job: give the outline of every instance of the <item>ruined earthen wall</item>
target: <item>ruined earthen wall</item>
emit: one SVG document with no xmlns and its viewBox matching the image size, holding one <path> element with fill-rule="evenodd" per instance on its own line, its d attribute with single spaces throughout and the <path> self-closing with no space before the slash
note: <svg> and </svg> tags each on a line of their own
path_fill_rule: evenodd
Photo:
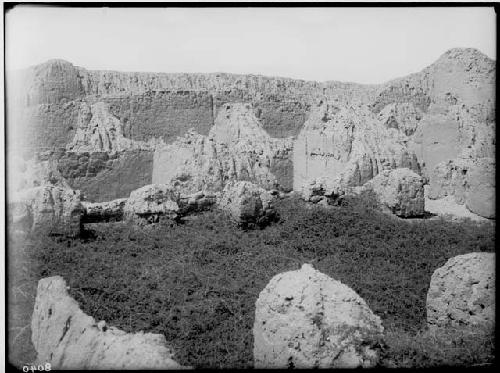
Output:
<svg viewBox="0 0 500 373">
<path fill-rule="evenodd" d="M 78 153 L 65 151 L 62 149 L 39 154 L 38 159 L 43 160 L 53 159 L 58 161 L 57 166 L 59 172 L 73 189 L 81 190 L 86 201 L 99 202 L 128 197 L 132 191 L 152 182 L 152 174 L 153 152 L 139 150 L 120 153 L 111 155 L 105 152 Z"/>
<path fill-rule="evenodd" d="M 419 155 L 419 162 L 426 165 L 425 174 L 430 174 L 433 163 L 428 161 L 438 154 L 443 158 L 454 157 L 458 149 L 471 149 L 466 157 L 491 157 L 494 153 L 494 144 L 495 100 L 496 63 L 475 49 L 452 49 L 444 54 L 434 63 L 420 72 L 379 85 L 366 85 L 332 81 L 323 83 L 283 78 L 219 73 L 203 74 L 131 73 L 108 71 L 90 71 L 61 60 L 53 60 L 14 74 L 8 74 L 7 90 L 8 150 L 15 150 L 28 158 L 36 152 L 64 147 L 74 138 L 82 101 L 90 105 L 104 101 L 123 126 L 123 137 L 138 141 L 147 141 L 155 136 L 169 143 L 192 127 L 200 134 L 207 134 L 223 104 L 230 102 L 251 102 L 255 114 L 265 130 L 274 138 L 297 136 L 314 107 L 324 100 L 347 107 L 368 105 L 375 116 L 390 104 L 410 105 L 423 114 L 417 126 L 410 131 L 407 145 Z M 147 155 L 143 154 L 128 166 L 117 161 L 109 162 L 95 174 L 91 172 L 79 177 L 83 189 L 96 190 L 97 199 L 101 194 L 95 180 L 101 180 L 103 188 L 108 188 L 104 175 L 124 182 L 120 193 L 108 192 L 118 198 L 138 183 L 151 178 L 152 169 L 144 169 L 144 175 L 137 176 L 129 167 L 150 167 Z M 272 165 L 280 180 L 290 180 L 293 173 L 292 160 L 284 156 Z M 77 170 L 95 168 L 92 162 L 84 167 L 85 157 L 79 158 Z M 403 118 L 399 127 L 406 128 L 408 120 Z M 122 168 L 111 171 L 110 166 Z"/>
<path fill-rule="evenodd" d="M 124 136 L 133 140 L 146 141 L 154 137 L 158 137 L 169 143 L 185 133 L 191 128 L 195 128 L 197 132 L 206 135 L 213 124 L 213 105 L 212 96 L 207 92 L 179 91 L 158 91 L 156 92 L 147 92 L 143 94 L 126 96 L 104 97 L 100 100 L 109 104 L 111 113 L 122 122 Z"/>
<path fill-rule="evenodd" d="M 72 188 L 81 190 L 87 200 L 93 202 L 100 202 L 112 200 L 118 198 L 124 198 L 129 196 L 130 192 L 152 182 L 152 172 L 153 152 L 145 151 L 133 151 L 121 153 L 118 157 L 109 159 L 105 163 L 104 167 L 95 174 L 87 174 L 87 176 L 67 178 Z M 92 164 L 93 160 L 93 152 L 89 163 Z M 80 158 L 80 159 L 85 167 L 85 160 Z"/>
<path fill-rule="evenodd" d="M 8 139 L 7 148 L 26 158 L 31 158 L 37 152 L 45 151 L 63 147 L 70 142 L 74 135 L 76 130 L 75 126 L 78 115 L 79 106 L 77 102 L 72 101 L 64 104 L 43 104 L 30 106 L 15 112 L 9 108 L 7 114 L 7 133 Z"/>
</svg>

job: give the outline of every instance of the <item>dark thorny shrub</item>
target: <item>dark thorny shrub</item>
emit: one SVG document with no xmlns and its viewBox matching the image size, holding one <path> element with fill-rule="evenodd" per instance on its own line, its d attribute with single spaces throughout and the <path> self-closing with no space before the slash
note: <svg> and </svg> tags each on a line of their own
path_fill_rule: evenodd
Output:
<svg viewBox="0 0 500 373">
<path fill-rule="evenodd" d="M 432 272 L 452 257 L 474 251 L 495 251 L 494 225 L 469 222 L 458 224 L 441 220 L 408 222 L 379 213 L 363 196 L 346 198 L 341 206 L 326 209 L 318 206 L 307 207 L 299 198 L 287 198 L 276 202 L 280 220 L 263 230 L 241 230 L 218 211 L 206 212 L 182 223 L 162 222 L 155 225 L 140 227 L 119 223 L 89 225 L 86 237 L 75 239 L 31 237 L 26 246 L 33 271 L 38 278 L 59 274 L 68 281 L 71 293 L 86 313 L 128 332 L 141 330 L 164 334 L 175 350 L 177 360 L 182 364 L 198 367 L 227 368 L 252 367 L 253 327 L 256 298 L 273 276 L 281 272 L 298 269 L 305 262 L 311 263 L 315 268 L 353 288 L 382 319 L 388 335 L 400 335 L 403 343 L 393 337 L 388 343 L 388 354 L 383 361 L 390 366 L 425 366 L 429 360 L 439 365 L 456 358 L 456 354 L 434 353 L 439 358 L 433 358 L 421 348 L 442 349 L 441 342 L 430 343 L 420 334 L 425 326 L 425 300 Z M 475 363 L 477 359 L 462 359 L 463 363 Z"/>
</svg>

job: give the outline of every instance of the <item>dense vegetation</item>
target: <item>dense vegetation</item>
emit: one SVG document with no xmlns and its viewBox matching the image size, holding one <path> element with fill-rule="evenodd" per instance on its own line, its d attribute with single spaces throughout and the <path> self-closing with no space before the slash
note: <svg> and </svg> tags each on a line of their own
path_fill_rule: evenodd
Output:
<svg viewBox="0 0 500 373">
<path fill-rule="evenodd" d="M 495 239 L 494 225 L 469 222 L 459 224 L 438 220 L 403 220 L 379 213 L 360 198 L 345 199 L 343 205 L 326 209 L 308 205 L 295 198 L 279 200 L 277 206 L 282 219 L 264 230 L 240 230 L 219 211 L 208 212 L 178 224 L 167 222 L 140 228 L 121 223 L 95 225 L 89 226 L 86 236 L 76 240 L 57 238 L 40 238 L 28 240 L 27 249 L 34 272 L 38 278 L 60 274 L 68 281 L 72 294 L 85 312 L 100 320 L 128 331 L 144 330 L 164 334 L 174 347 L 178 361 L 183 364 L 200 367 L 252 367 L 253 327 L 256 298 L 271 278 L 280 272 L 297 269 L 305 262 L 354 289 L 382 319 L 387 337 L 381 365 L 418 367 L 444 364 L 471 365 L 491 362 L 494 355 L 494 336 L 487 333 L 481 337 L 451 330 L 431 335 L 425 329 L 425 300 L 431 276 L 434 270 L 454 256 L 474 251 L 494 251 Z"/>
</svg>

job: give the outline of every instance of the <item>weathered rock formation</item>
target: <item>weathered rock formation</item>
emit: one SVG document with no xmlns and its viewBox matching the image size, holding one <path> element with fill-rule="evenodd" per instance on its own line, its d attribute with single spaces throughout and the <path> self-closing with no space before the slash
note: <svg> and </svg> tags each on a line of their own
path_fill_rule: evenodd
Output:
<svg viewBox="0 0 500 373">
<path fill-rule="evenodd" d="M 262 227 L 277 219 L 277 213 L 272 204 L 273 199 L 273 195 L 269 192 L 247 181 L 239 181 L 237 182 L 230 182 L 226 185 L 217 202 L 217 206 L 222 210 L 228 212 L 231 218 L 241 226 L 246 227 L 258 226 Z"/>
<path fill-rule="evenodd" d="M 226 110 L 226 105 L 234 103 L 250 103 L 252 113 L 261 124 L 262 129 L 275 138 L 297 137 L 318 99 L 342 109 L 340 119 L 364 122 L 366 128 L 376 127 L 376 121 L 389 133 L 388 139 L 394 140 L 397 133 L 402 136 L 401 141 L 410 156 L 414 151 L 427 177 L 438 163 L 457 158 L 494 158 L 495 138 L 495 62 L 474 49 L 451 49 L 434 63 L 420 72 L 379 85 L 366 85 L 336 82 L 316 82 L 249 75 L 219 74 L 177 74 L 125 73 L 109 71 L 89 71 L 62 60 L 53 60 L 17 73 L 7 73 L 7 114 L 9 151 L 16 151 L 28 159 L 38 152 L 54 152 L 54 159 L 63 161 L 58 167 L 74 177 L 64 176 L 73 189 L 79 189 L 93 201 L 103 201 L 125 197 L 140 186 L 165 181 L 153 180 L 153 154 L 151 149 L 157 141 L 169 144 L 192 128 L 200 135 L 206 136 Z M 382 156 L 389 160 L 400 151 L 394 148 L 387 156 L 384 141 L 377 150 L 372 148 L 373 142 L 381 140 L 383 130 L 377 129 L 380 137 L 361 141 L 368 149 L 350 155 L 349 164 L 360 169 L 348 171 L 361 183 L 371 171 L 375 177 Z M 292 189 L 292 162 L 285 145 L 271 160 L 270 171 L 282 189 Z M 350 140 L 349 129 L 327 121 L 330 129 L 312 141 L 330 138 L 321 148 L 329 155 L 332 140 L 346 152 L 344 140 Z M 250 166 L 240 166 L 241 173 L 250 172 L 261 159 L 249 152 Z M 215 146 L 203 145 L 201 154 L 220 153 L 233 153 Z M 340 160 L 336 158 L 323 167 L 311 161 L 312 169 L 331 167 Z M 407 161 L 395 158 L 396 166 Z M 268 165 L 257 166 L 257 174 Z M 323 151 L 310 157 L 322 158 Z M 331 130 L 340 131 L 331 139 Z M 353 150 L 361 148 L 354 141 Z M 356 113 L 348 113 L 351 106 Z M 367 107 L 372 115 L 366 115 Z M 59 151 L 66 148 L 72 152 Z"/>
<path fill-rule="evenodd" d="M 383 115 L 384 109 L 396 103 L 413 105 L 421 118 L 415 131 L 408 142 L 408 147 L 416 152 L 422 167 L 423 174 L 428 177 L 431 186 L 429 198 L 443 198 L 450 195 L 454 196 L 457 203 L 465 204 L 468 193 L 471 167 L 481 158 L 495 158 L 495 85 L 496 75 L 495 62 L 475 49 L 452 49 L 447 52 L 433 64 L 421 72 L 385 84 L 371 108 L 374 112 Z M 480 203 L 483 216 L 494 217 L 494 201 L 491 197 L 494 186 L 490 181 L 482 181 L 488 196 Z M 408 125 L 413 129 L 416 117 L 410 116 L 399 120 L 405 129 Z M 479 193 L 474 193 L 475 198 L 482 198 Z"/>
<path fill-rule="evenodd" d="M 450 49 L 434 63 L 420 72 L 387 83 L 381 86 L 376 97 L 370 105 L 373 112 L 382 115 L 389 105 L 399 104 L 412 105 L 418 114 L 422 113 L 418 127 L 412 136 L 409 146 L 416 151 L 425 173 L 431 172 L 435 165 L 443 161 L 456 158 L 466 149 L 477 148 L 473 152 L 479 157 L 491 157 L 494 152 L 494 137 L 489 136 L 494 133 L 495 111 L 495 85 L 496 77 L 495 62 L 476 49 Z M 401 119 L 398 126 L 413 128 L 416 117 L 412 115 Z"/>
<path fill-rule="evenodd" d="M 112 201 L 108 204 L 104 203 L 87 205 L 92 210 L 99 212 L 107 208 L 111 203 L 110 213 L 121 214 L 125 219 L 141 223 L 156 223 L 162 218 L 173 220 L 177 220 L 189 214 L 204 211 L 212 208 L 216 201 L 216 195 L 205 193 L 201 191 L 191 194 L 185 194 L 182 186 L 175 183 L 169 184 L 150 184 L 131 192 L 129 199 L 120 199 Z M 98 214 L 93 214 L 97 218 L 107 214 Z M 92 215 L 92 211 L 88 209 L 86 215 Z"/>
<path fill-rule="evenodd" d="M 72 189 L 58 170 L 56 161 L 50 160 L 43 160 L 36 158 L 25 162 L 22 158 L 15 158 L 10 161 L 8 184 L 8 220 L 14 229 L 26 232 L 43 232 L 49 234 L 59 234 L 71 236 L 77 236 L 80 232 L 83 209 L 81 202 L 82 197 L 80 191 Z"/>
<path fill-rule="evenodd" d="M 375 194 L 378 202 L 382 209 L 401 217 L 415 217 L 424 215 L 424 206 L 425 202 L 423 178 L 421 176 L 406 168 L 400 168 L 396 169 L 383 171 L 363 186 L 363 189 L 371 189 Z"/>
<path fill-rule="evenodd" d="M 98 102 L 92 105 L 82 101 L 77 122 L 77 127 L 75 135 L 72 141 L 66 147 L 68 152 L 83 153 L 105 152 L 109 154 L 113 154 L 119 152 L 134 150 L 154 150 L 154 142 L 155 138 L 151 138 L 149 143 L 128 139 L 123 136 L 122 123 L 114 116 L 109 111 L 108 105 L 103 102 Z"/>
<path fill-rule="evenodd" d="M 157 148 L 153 164 L 153 183 L 169 183 L 174 181 L 183 185 L 183 192 L 188 193 L 199 191 L 221 192 L 228 181 L 247 180 L 267 189 L 271 189 L 290 184 L 291 167 L 289 154 L 291 153 L 291 141 L 287 140 L 273 139 L 265 132 L 253 113 L 251 105 L 238 103 L 226 104 L 221 110 L 208 136 L 204 136 L 193 132 L 189 133 L 172 144 Z M 277 175 L 284 177 L 279 181 L 273 172 L 278 169 Z"/>
<path fill-rule="evenodd" d="M 276 137 L 287 137 L 295 134 L 302 125 L 308 110 L 310 97 L 322 94 L 325 89 L 332 92 L 347 92 L 350 85 L 334 82 L 325 84 L 280 78 L 273 78 L 251 75 L 217 74 L 179 74 L 127 73 L 108 71 L 89 71 L 62 60 L 52 60 L 45 63 L 8 76 L 9 101 L 9 122 L 16 124 L 11 137 L 21 140 L 20 146 L 28 153 L 66 146 L 74 136 L 82 102 L 91 105 L 99 101 L 107 104 L 111 113 L 123 123 L 123 136 L 132 140 L 147 142 L 151 137 L 158 137 L 169 143 L 192 127 L 205 136 L 213 125 L 220 107 L 229 102 L 248 102 L 253 104 L 257 115 L 270 134 Z M 34 130 L 34 137 L 27 139 L 24 135 Z"/>
<path fill-rule="evenodd" d="M 293 154 L 294 174 L 294 190 L 301 192 L 306 195 L 310 194 L 308 190 L 310 183 L 323 185 L 326 190 L 332 190 L 336 194 L 340 194 L 350 187 L 361 186 L 383 171 L 400 167 L 407 167 L 419 173 L 419 166 L 415 155 L 409 152 L 405 144 L 406 137 L 396 130 L 385 127 L 373 117 L 373 114 L 364 107 L 340 106 L 328 103 L 320 102 L 319 106 L 311 113 L 309 118 L 294 144 Z"/>
<path fill-rule="evenodd" d="M 484 324 L 494 329 L 495 321 L 495 254 L 475 252 L 469 254 L 456 256 L 447 261 L 445 265 L 437 269 L 433 274 L 427 296 L 427 322 L 429 326 L 442 326 L 451 325 L 455 326 Z"/>
<path fill-rule="evenodd" d="M 96 322 L 93 317 L 86 315 L 79 307 L 76 301 L 69 296 L 65 281 L 58 276 L 43 279 L 39 280 L 31 326 L 33 345 L 37 353 L 36 364 L 51 364 L 51 369 L 182 369 L 183 367 L 173 360 L 173 353 L 163 335 L 139 332 L 131 334 L 113 327 L 108 327 L 104 321 Z"/>
<path fill-rule="evenodd" d="M 372 367 L 377 364 L 379 355 L 379 344 L 382 337 L 383 329 L 380 318 L 373 314 L 363 299 L 347 286 L 313 269 L 311 265 L 305 263 L 300 270 L 282 273 L 274 276 L 257 298 L 255 321 L 253 331 L 255 368 L 341 368 Z"/>
<path fill-rule="evenodd" d="M 178 218 L 180 194 L 181 193 L 169 185 L 163 184 L 151 184 L 133 191 L 124 206 L 124 217 L 131 220 L 144 220 L 150 222 L 157 222 L 161 216 L 174 220 Z"/>
<path fill-rule="evenodd" d="M 458 158 L 456 159 L 442 162 L 437 164 L 432 171 L 430 175 L 429 192 L 429 198 L 434 199 L 439 199 L 449 195 L 454 197 L 455 201 L 459 204 L 465 204 L 468 180 L 467 174 L 472 164 L 472 160 Z"/>
<path fill-rule="evenodd" d="M 439 199 L 449 196 L 453 196 L 457 204 L 465 204 L 468 209 L 474 213 L 487 218 L 495 218 L 495 160 L 492 158 L 458 158 L 446 162 L 442 162 L 435 166 L 430 176 L 429 198 L 434 199 Z"/>
<path fill-rule="evenodd" d="M 481 216 L 488 218 L 496 218 L 495 187 L 495 160 L 492 158 L 478 158 L 469 172 L 469 179 L 468 183 L 469 187 L 467 192 L 466 201 L 466 207 L 471 211 Z"/>
<path fill-rule="evenodd" d="M 80 192 L 67 188 L 46 184 L 38 187 L 26 189 L 14 194 L 9 195 L 9 221 L 14 227 L 24 231 L 41 232 L 51 235 L 59 235 L 76 236 L 80 234 L 82 221 L 81 220 L 84 210 L 81 203 L 81 197 Z"/>
</svg>

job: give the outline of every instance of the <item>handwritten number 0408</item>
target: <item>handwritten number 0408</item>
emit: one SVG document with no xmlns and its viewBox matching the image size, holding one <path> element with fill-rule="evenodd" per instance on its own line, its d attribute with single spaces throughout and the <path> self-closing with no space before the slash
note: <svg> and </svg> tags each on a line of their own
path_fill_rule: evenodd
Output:
<svg viewBox="0 0 500 373">
<path fill-rule="evenodd" d="M 51 369 L 51 364 L 49 363 L 47 363 L 43 365 L 24 365 L 22 369 L 22 370 L 24 373 L 38 371 L 50 371 Z"/>
</svg>

